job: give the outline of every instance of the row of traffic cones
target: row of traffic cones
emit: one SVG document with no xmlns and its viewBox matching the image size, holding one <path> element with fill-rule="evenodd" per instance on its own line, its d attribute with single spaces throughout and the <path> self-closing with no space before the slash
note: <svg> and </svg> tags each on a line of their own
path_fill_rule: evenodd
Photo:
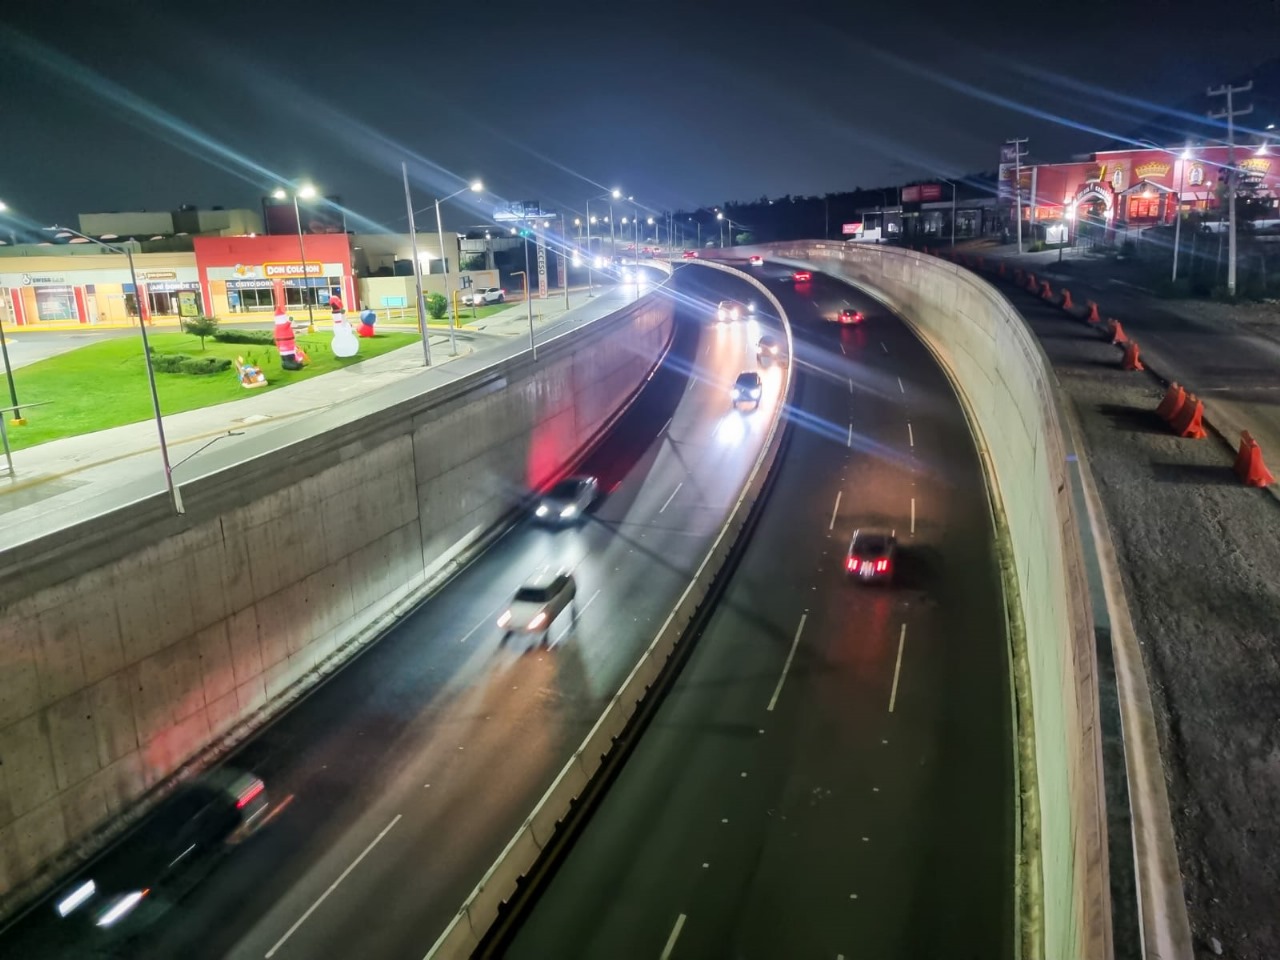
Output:
<svg viewBox="0 0 1280 960">
<path fill-rule="evenodd" d="M 1138 343 L 1129 337 L 1118 320 L 1110 318 L 1103 322 L 1099 305 L 1093 300 L 1086 301 L 1083 316 L 1079 312 L 1068 289 L 1062 288 L 1060 299 L 1054 295 L 1050 282 L 1038 279 L 1034 273 L 1015 265 L 1012 271 L 1013 284 L 1049 303 L 1056 303 L 1067 314 L 1101 330 L 1113 344 L 1122 347 L 1121 369 L 1125 371 L 1144 371 Z M 1155 411 L 1180 438 L 1203 439 L 1207 434 L 1203 422 L 1204 406 L 1201 400 L 1178 384 L 1172 383 Z M 1243 431 L 1233 471 L 1248 486 L 1265 487 L 1275 482 L 1275 478 L 1266 468 L 1260 446 L 1248 431 Z M 1005 265 L 1001 260 L 992 272 L 980 256 L 975 263 L 967 257 L 948 251 L 931 251 L 936 255 L 940 254 L 971 268 L 995 273 L 1000 279 L 1009 279 Z"/>
</svg>

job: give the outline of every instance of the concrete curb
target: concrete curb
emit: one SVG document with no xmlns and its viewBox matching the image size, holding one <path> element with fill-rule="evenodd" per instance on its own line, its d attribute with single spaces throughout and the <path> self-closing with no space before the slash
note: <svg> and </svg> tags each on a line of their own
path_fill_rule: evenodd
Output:
<svg viewBox="0 0 1280 960">
<path fill-rule="evenodd" d="M 717 264 L 701 262 L 697 265 L 730 274 L 754 285 L 777 312 L 786 333 L 789 362 L 782 397 L 759 456 L 729 516 L 692 579 L 652 641 L 577 750 L 425 956 L 424 960 L 461 960 L 470 956 L 498 917 L 498 908 L 516 892 L 518 881 L 530 872 L 573 804 L 602 765 L 609 752 L 683 638 L 696 613 L 720 573 L 752 511 L 777 457 L 782 435 L 778 427 L 785 423 L 794 388 L 794 343 L 789 322 L 780 303 L 763 284 L 743 272 Z"/>
</svg>

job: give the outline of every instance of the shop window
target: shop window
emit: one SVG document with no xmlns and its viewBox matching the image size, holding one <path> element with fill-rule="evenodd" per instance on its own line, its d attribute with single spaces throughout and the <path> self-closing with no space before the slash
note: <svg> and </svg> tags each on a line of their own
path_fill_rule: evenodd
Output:
<svg viewBox="0 0 1280 960">
<path fill-rule="evenodd" d="M 274 301 L 272 288 L 241 288 L 236 291 L 238 303 L 233 302 L 229 296 L 228 303 L 232 312 L 269 312 L 274 310 Z"/>
<path fill-rule="evenodd" d="M 149 291 L 150 310 L 153 316 L 174 316 L 178 314 L 177 303 L 177 297 L 176 293 Z"/>
<path fill-rule="evenodd" d="M 1160 197 L 1149 197 L 1137 196 L 1129 198 L 1128 221 L 1153 220 L 1159 218 L 1160 208 Z"/>
<path fill-rule="evenodd" d="M 35 291 L 37 318 L 42 321 L 65 321 L 78 319 L 73 288 L 69 287 L 37 287 Z"/>
</svg>

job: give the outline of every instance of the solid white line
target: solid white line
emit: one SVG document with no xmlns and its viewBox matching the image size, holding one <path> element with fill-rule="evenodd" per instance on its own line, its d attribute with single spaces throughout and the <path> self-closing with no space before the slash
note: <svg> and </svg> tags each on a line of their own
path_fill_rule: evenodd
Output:
<svg viewBox="0 0 1280 960">
<path fill-rule="evenodd" d="M 914 447 L 914 438 L 912 426 L 910 422 L 908 422 L 909 444 L 912 447 Z"/>
<path fill-rule="evenodd" d="M 903 653 L 905 642 L 906 624 L 903 623 L 900 634 L 900 639 L 895 667 L 889 704 L 889 713 L 894 712 L 895 705 Z"/>
<path fill-rule="evenodd" d="M 829 525 L 829 530 L 833 530 L 835 521 L 837 516 L 842 494 L 842 491 L 838 491 L 833 510 L 831 521 Z"/>
<path fill-rule="evenodd" d="M 905 390 L 902 381 L 900 377 L 897 377 L 898 384 L 900 388 L 901 393 L 905 394 Z"/>
<path fill-rule="evenodd" d="M 852 425 L 851 422 L 849 426 L 848 433 L 847 446 L 851 448 L 852 444 Z"/>
<path fill-rule="evenodd" d="M 671 956 L 683 926 L 686 920 L 686 914 L 680 914 L 675 923 L 660 957 L 660 960 L 668 960 Z"/>
<path fill-rule="evenodd" d="M 842 343 L 841 342 L 840 347 L 843 355 L 844 353 L 847 357 L 847 351 L 844 344 Z"/>
<path fill-rule="evenodd" d="M 774 692 L 767 707 L 768 713 L 773 711 L 782 689 L 797 648 L 807 617 L 807 613 L 802 615 L 794 637 L 792 646 L 787 657 L 780 677 Z"/>
<path fill-rule="evenodd" d="M 665 433 L 672 423 L 673 417 L 669 417 L 664 425 L 659 432 L 659 434 Z"/>
<path fill-rule="evenodd" d="M 916 502 L 914 496 L 911 500 L 911 522 L 910 531 L 913 536 L 915 531 L 916 509 Z"/>
<path fill-rule="evenodd" d="M 327 898 L 349 874 L 396 824 L 401 819 L 402 815 L 398 813 L 391 821 L 344 871 L 338 877 L 328 888 L 276 943 L 264 956 L 270 959 L 289 938 Z"/>
<path fill-rule="evenodd" d="M 662 507 L 660 509 L 659 513 L 662 514 L 672 501 L 682 486 L 682 481 L 677 484 L 677 485 Z"/>
</svg>

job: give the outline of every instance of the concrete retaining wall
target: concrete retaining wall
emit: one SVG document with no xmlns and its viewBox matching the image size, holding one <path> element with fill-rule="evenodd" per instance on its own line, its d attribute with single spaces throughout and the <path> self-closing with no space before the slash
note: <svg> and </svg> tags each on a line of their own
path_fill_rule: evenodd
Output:
<svg viewBox="0 0 1280 960">
<path fill-rule="evenodd" d="M 983 456 L 997 514 L 1016 674 L 1024 669 L 1027 683 L 1019 683 L 1023 822 L 1022 911 L 1024 958 L 1099 960 L 1112 956 L 1103 792 L 1092 620 L 1065 456 L 1064 426 L 1056 400 L 1054 375 L 1035 338 L 1012 306 L 998 291 L 968 271 L 941 260 L 908 250 L 874 245 L 804 242 L 741 250 L 799 263 L 848 280 L 874 295 L 905 319 L 938 357 L 960 394 Z"/>
<path fill-rule="evenodd" d="M 271 716 L 380 630 L 398 606 L 452 571 L 459 558 L 501 527 L 526 493 L 573 464 L 641 386 L 672 340 L 672 301 L 658 292 L 577 334 L 540 347 L 536 363 L 525 354 L 422 395 L 393 394 L 388 407 L 369 397 L 369 416 L 256 457 L 184 486 L 187 515 L 174 517 L 158 496 L 0 556 L 0 911 L 11 910 L 43 877 L 101 841 L 141 799 L 193 759 Z"/>
</svg>

